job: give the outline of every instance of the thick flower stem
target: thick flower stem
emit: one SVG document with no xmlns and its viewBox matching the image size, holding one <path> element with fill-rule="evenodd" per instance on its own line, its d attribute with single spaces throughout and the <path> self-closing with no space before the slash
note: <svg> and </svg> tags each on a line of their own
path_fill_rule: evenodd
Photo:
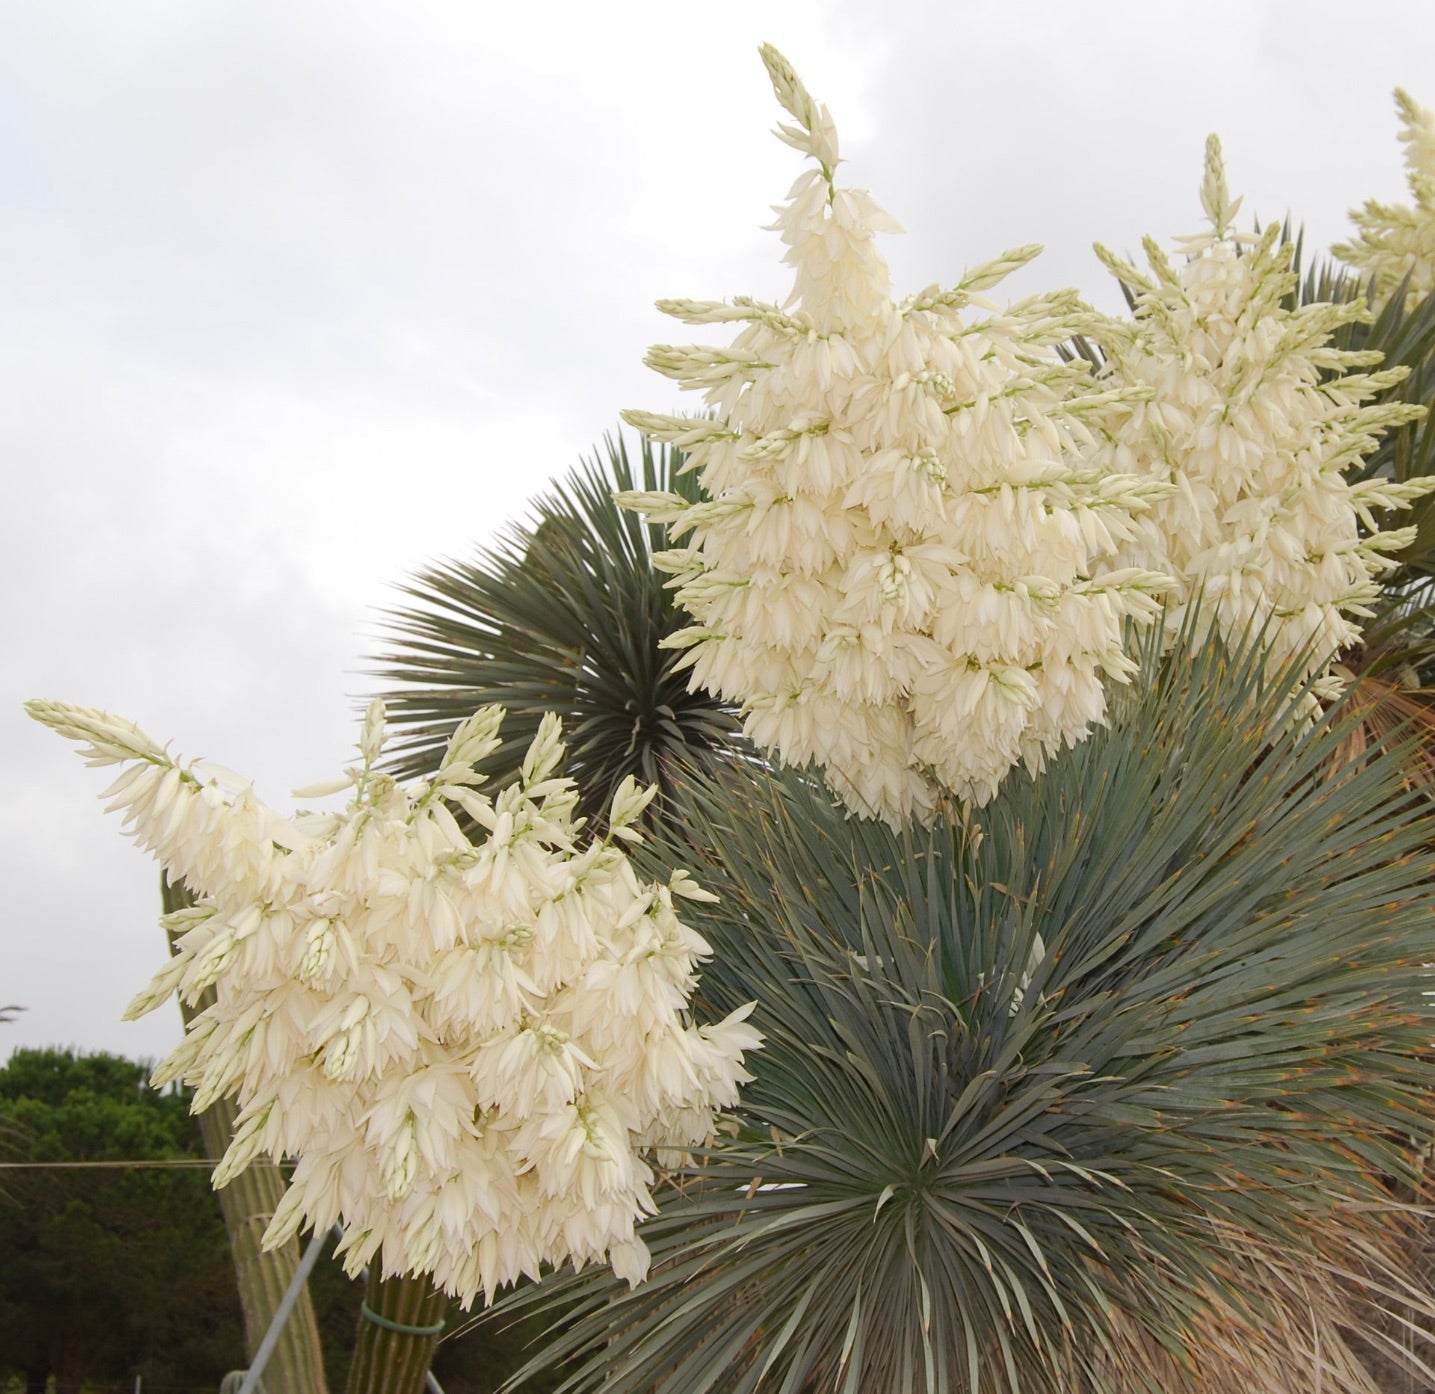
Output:
<svg viewBox="0 0 1435 1394">
<path fill-rule="evenodd" d="M 378 1262 L 373 1265 L 360 1319 L 356 1346 L 345 1394 L 421 1394 L 426 1376 L 439 1340 L 447 1299 L 427 1276 L 404 1276 L 382 1279 Z"/>
<path fill-rule="evenodd" d="M 275 1164 L 260 1157 L 217 1193 L 231 1248 L 244 1323 L 246 1356 L 252 1359 L 300 1262 L 300 1246 L 296 1239 L 266 1253 L 259 1241 L 285 1190 L 285 1181 Z M 307 1290 L 300 1294 L 262 1376 L 266 1394 L 328 1394 L 317 1323 Z M 235 1128 L 237 1106 L 231 1098 L 222 1098 L 197 1116 L 207 1156 L 217 1162 L 228 1146 Z M 193 903 L 185 887 L 170 885 L 166 878 L 161 887 L 163 910 L 168 913 Z M 182 1008 L 186 1021 L 208 1004 L 209 993 L 192 1008 Z"/>
</svg>

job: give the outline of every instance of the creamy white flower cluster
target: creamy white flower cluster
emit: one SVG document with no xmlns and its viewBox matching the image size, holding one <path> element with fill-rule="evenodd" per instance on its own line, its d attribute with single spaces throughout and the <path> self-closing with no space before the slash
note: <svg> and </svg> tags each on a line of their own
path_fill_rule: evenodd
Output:
<svg viewBox="0 0 1435 1394">
<path fill-rule="evenodd" d="M 1307 652 L 1309 674 L 1317 675 L 1360 633 L 1351 616 L 1366 616 L 1391 553 L 1409 543 L 1410 530 L 1379 532 L 1375 511 L 1406 507 L 1435 482 L 1348 481 L 1343 473 L 1376 446 L 1381 431 L 1420 414 L 1420 408 L 1403 404 L 1368 405 L 1370 399 L 1404 376 L 1404 368 L 1367 373 L 1349 371 L 1379 364 L 1381 354 L 1339 351 L 1327 342 L 1337 326 L 1369 316 L 1363 302 L 1286 307 L 1296 285 L 1291 250 L 1273 224 L 1259 238 L 1231 230 L 1240 202 L 1229 196 L 1218 140 L 1208 140 L 1201 198 L 1211 229 L 1180 241 L 1186 260 L 1178 267 L 1148 238 L 1149 277 L 1098 246 L 1103 261 L 1136 295 L 1134 321 L 1110 321 L 1098 332 L 1115 384 L 1145 390 L 1114 413 L 1094 460 L 1122 476 L 1135 472 L 1175 486 L 1141 521 L 1141 538 L 1124 553 L 1127 563 L 1168 571 L 1178 582 L 1167 611 L 1169 634 L 1179 632 L 1189 607 L 1198 601 L 1205 626 L 1236 637 L 1261 626 L 1275 665 Z"/>
<path fill-rule="evenodd" d="M 574 784 L 556 774 L 564 750 L 558 718 L 546 717 L 515 782 L 492 799 L 475 791 L 474 765 L 497 747 L 502 708 L 485 707 L 456 730 L 433 782 L 403 787 L 372 769 L 384 739 L 382 705 L 371 707 L 360 745 L 363 763 L 336 786 L 357 791 L 344 813 L 279 816 L 233 775 L 178 763 L 134 725 L 96 710 L 33 701 L 30 714 L 83 746 L 90 763 L 126 766 L 107 794 L 137 840 L 198 895 L 196 905 L 169 918 L 180 948 L 128 1011 L 139 1016 L 177 993 L 192 1004 L 212 985 L 217 1000 L 193 1019 L 182 1044 L 156 1071 L 155 1084 L 179 1078 L 196 1087 L 195 1110 L 231 1094 L 241 1104 L 235 1136 L 213 1178 L 219 1187 L 259 1155 L 298 1158 L 291 1185 L 264 1237 L 272 1247 L 304 1228 L 344 1224 L 345 1267 L 355 1273 L 378 1253 L 386 1270 L 425 1273 L 467 1303 L 549 1263 L 605 1261 L 634 1284 L 645 1276 L 649 1255 L 634 1225 L 653 1210 L 651 1152 L 701 1144 L 713 1131 L 715 1111 L 735 1104 L 744 1054 L 761 1043 L 743 1008 L 715 1025 L 695 1026 L 687 1016 L 697 962 L 711 950 L 677 915 L 676 898 L 713 899 L 680 870 L 665 884 L 642 882 L 623 849 L 653 792 L 626 780 L 613 799 L 607 837 L 580 845 Z M 460 827 L 455 808 L 483 831 L 475 842 Z"/>
<path fill-rule="evenodd" d="M 778 135 L 817 164 L 795 182 L 776 222 L 796 281 L 787 303 L 663 301 L 659 308 L 689 324 L 743 324 L 730 347 L 654 346 L 647 364 L 706 397 L 714 418 L 624 413 L 629 424 L 687 451 L 705 497 L 693 505 L 670 493 L 619 496 L 688 544 L 657 555 L 694 624 L 674 636 L 699 685 L 742 706 L 749 738 L 790 764 L 815 763 L 850 810 L 895 824 L 932 815 L 945 794 L 984 802 L 1016 762 L 1039 768 L 1048 752 L 1081 739 L 1104 712 L 1103 676 L 1125 680 L 1133 668 L 1122 648 L 1122 620 L 1153 616 L 1163 579 L 1138 569 L 1114 570 L 1110 559 L 1134 534 L 1133 518 L 1163 486 L 1093 470 L 1082 461 L 1083 413 L 1101 405 L 1079 368 L 1059 362 L 1049 347 L 1086 322 L 1074 293 L 1039 296 L 999 313 L 979 295 L 1041 250 L 1025 246 L 971 273 L 951 291 L 933 287 L 897 304 L 874 235 L 897 227 L 866 192 L 836 186 L 837 137 L 827 109 L 815 103 L 784 59 L 769 46 L 762 52 L 780 104 L 794 119 Z M 993 312 L 969 323 L 972 304 Z"/>
<path fill-rule="evenodd" d="M 1359 232 L 1350 242 L 1333 247 L 1334 254 L 1369 277 L 1374 276 L 1378 302 L 1387 302 L 1409 275 L 1406 303 L 1408 309 L 1435 289 L 1435 113 L 1417 104 L 1405 91 L 1397 88 L 1394 97 L 1404 128 L 1399 139 L 1406 145 L 1407 182 L 1414 206 L 1388 204 L 1369 199 L 1361 210 L 1352 210 L 1351 217 Z"/>
</svg>

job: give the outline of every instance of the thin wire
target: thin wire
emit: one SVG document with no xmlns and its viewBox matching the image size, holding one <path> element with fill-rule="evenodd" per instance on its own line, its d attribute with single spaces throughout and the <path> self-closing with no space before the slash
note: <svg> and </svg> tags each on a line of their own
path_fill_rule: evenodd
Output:
<svg viewBox="0 0 1435 1394">
<path fill-rule="evenodd" d="M 216 1159 L 182 1159 L 68 1161 L 14 1162 L 0 1162 L 0 1169 L 70 1169 L 81 1168 L 114 1169 L 209 1168 L 216 1166 Z"/>
</svg>

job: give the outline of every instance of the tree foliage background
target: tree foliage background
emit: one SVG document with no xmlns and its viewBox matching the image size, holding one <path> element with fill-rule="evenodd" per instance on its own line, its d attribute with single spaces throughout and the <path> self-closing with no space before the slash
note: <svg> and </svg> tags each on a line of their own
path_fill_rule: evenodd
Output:
<svg viewBox="0 0 1435 1394">
<path fill-rule="evenodd" d="M 13 1168 L 0 1172 L 0 1390 L 37 1394 L 52 1377 L 57 1394 L 100 1386 L 130 1389 L 138 1375 L 146 1391 L 216 1390 L 226 1372 L 244 1367 L 243 1333 L 228 1242 L 206 1166 L 151 1168 Z M 60 1049 L 17 1050 L 0 1072 L 0 1162 L 199 1161 L 205 1156 L 187 1090 L 153 1091 L 148 1085 L 150 1063 Z M 489 1394 L 522 1362 L 525 1344 L 542 1329 L 536 1321 L 526 1328 L 472 1334 L 442 1343 L 433 1368 L 447 1394 Z M 353 1348 L 361 1292 L 326 1255 L 309 1279 L 332 1386 L 342 1388 Z M 530 1386 L 538 1394 L 552 1385 L 546 1379 Z M 448 1328 L 463 1325 L 455 1307 Z"/>
<path fill-rule="evenodd" d="M 141 1376 L 149 1388 L 216 1386 L 226 1371 L 243 1363 L 242 1340 L 228 1243 L 205 1167 L 8 1170 L 0 1202 L 0 1375 L 23 1376 L 29 1389 L 41 1389 L 52 1374 L 60 1391 L 79 1388 L 81 1380 L 122 1381 Z M 0 1125 L 7 1131 L 7 1161 L 180 1161 L 203 1158 L 198 1129 L 183 1091 L 158 1093 L 148 1088 L 148 1066 L 115 1056 L 52 1050 L 18 1050 L 0 1074 Z"/>
</svg>

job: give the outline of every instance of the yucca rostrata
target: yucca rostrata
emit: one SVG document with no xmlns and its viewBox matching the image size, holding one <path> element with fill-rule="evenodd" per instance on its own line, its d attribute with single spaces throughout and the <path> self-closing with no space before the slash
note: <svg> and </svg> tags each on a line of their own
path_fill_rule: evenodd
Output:
<svg viewBox="0 0 1435 1394">
<path fill-rule="evenodd" d="M 840 816 L 825 792 L 796 778 L 734 773 L 710 784 L 692 810 L 684 854 L 722 899 L 697 920 L 715 948 L 714 1007 L 755 997 L 766 1043 L 744 1095 L 742 1136 L 675 1175 L 675 1193 L 645 1228 L 654 1274 L 631 1293 L 596 1273 L 557 1281 L 526 1301 L 579 1301 L 579 1318 L 537 1361 L 584 1360 L 570 1389 L 941 1391 L 1369 1391 L 1351 1333 L 1380 1342 L 1371 1309 L 1399 1309 L 1386 1355 L 1419 1362 L 1430 1308 L 1402 1275 L 1400 1187 L 1420 1193 L 1413 1142 L 1428 1136 L 1435 915 L 1430 813 L 1404 784 L 1398 752 L 1368 751 L 1333 777 L 1327 765 L 1344 729 L 1289 721 L 1291 686 L 1255 653 L 1207 649 L 1144 656 L 1158 674 L 1115 699 L 1109 724 L 1034 779 L 1012 778 L 981 814 L 905 836 Z"/>
</svg>

